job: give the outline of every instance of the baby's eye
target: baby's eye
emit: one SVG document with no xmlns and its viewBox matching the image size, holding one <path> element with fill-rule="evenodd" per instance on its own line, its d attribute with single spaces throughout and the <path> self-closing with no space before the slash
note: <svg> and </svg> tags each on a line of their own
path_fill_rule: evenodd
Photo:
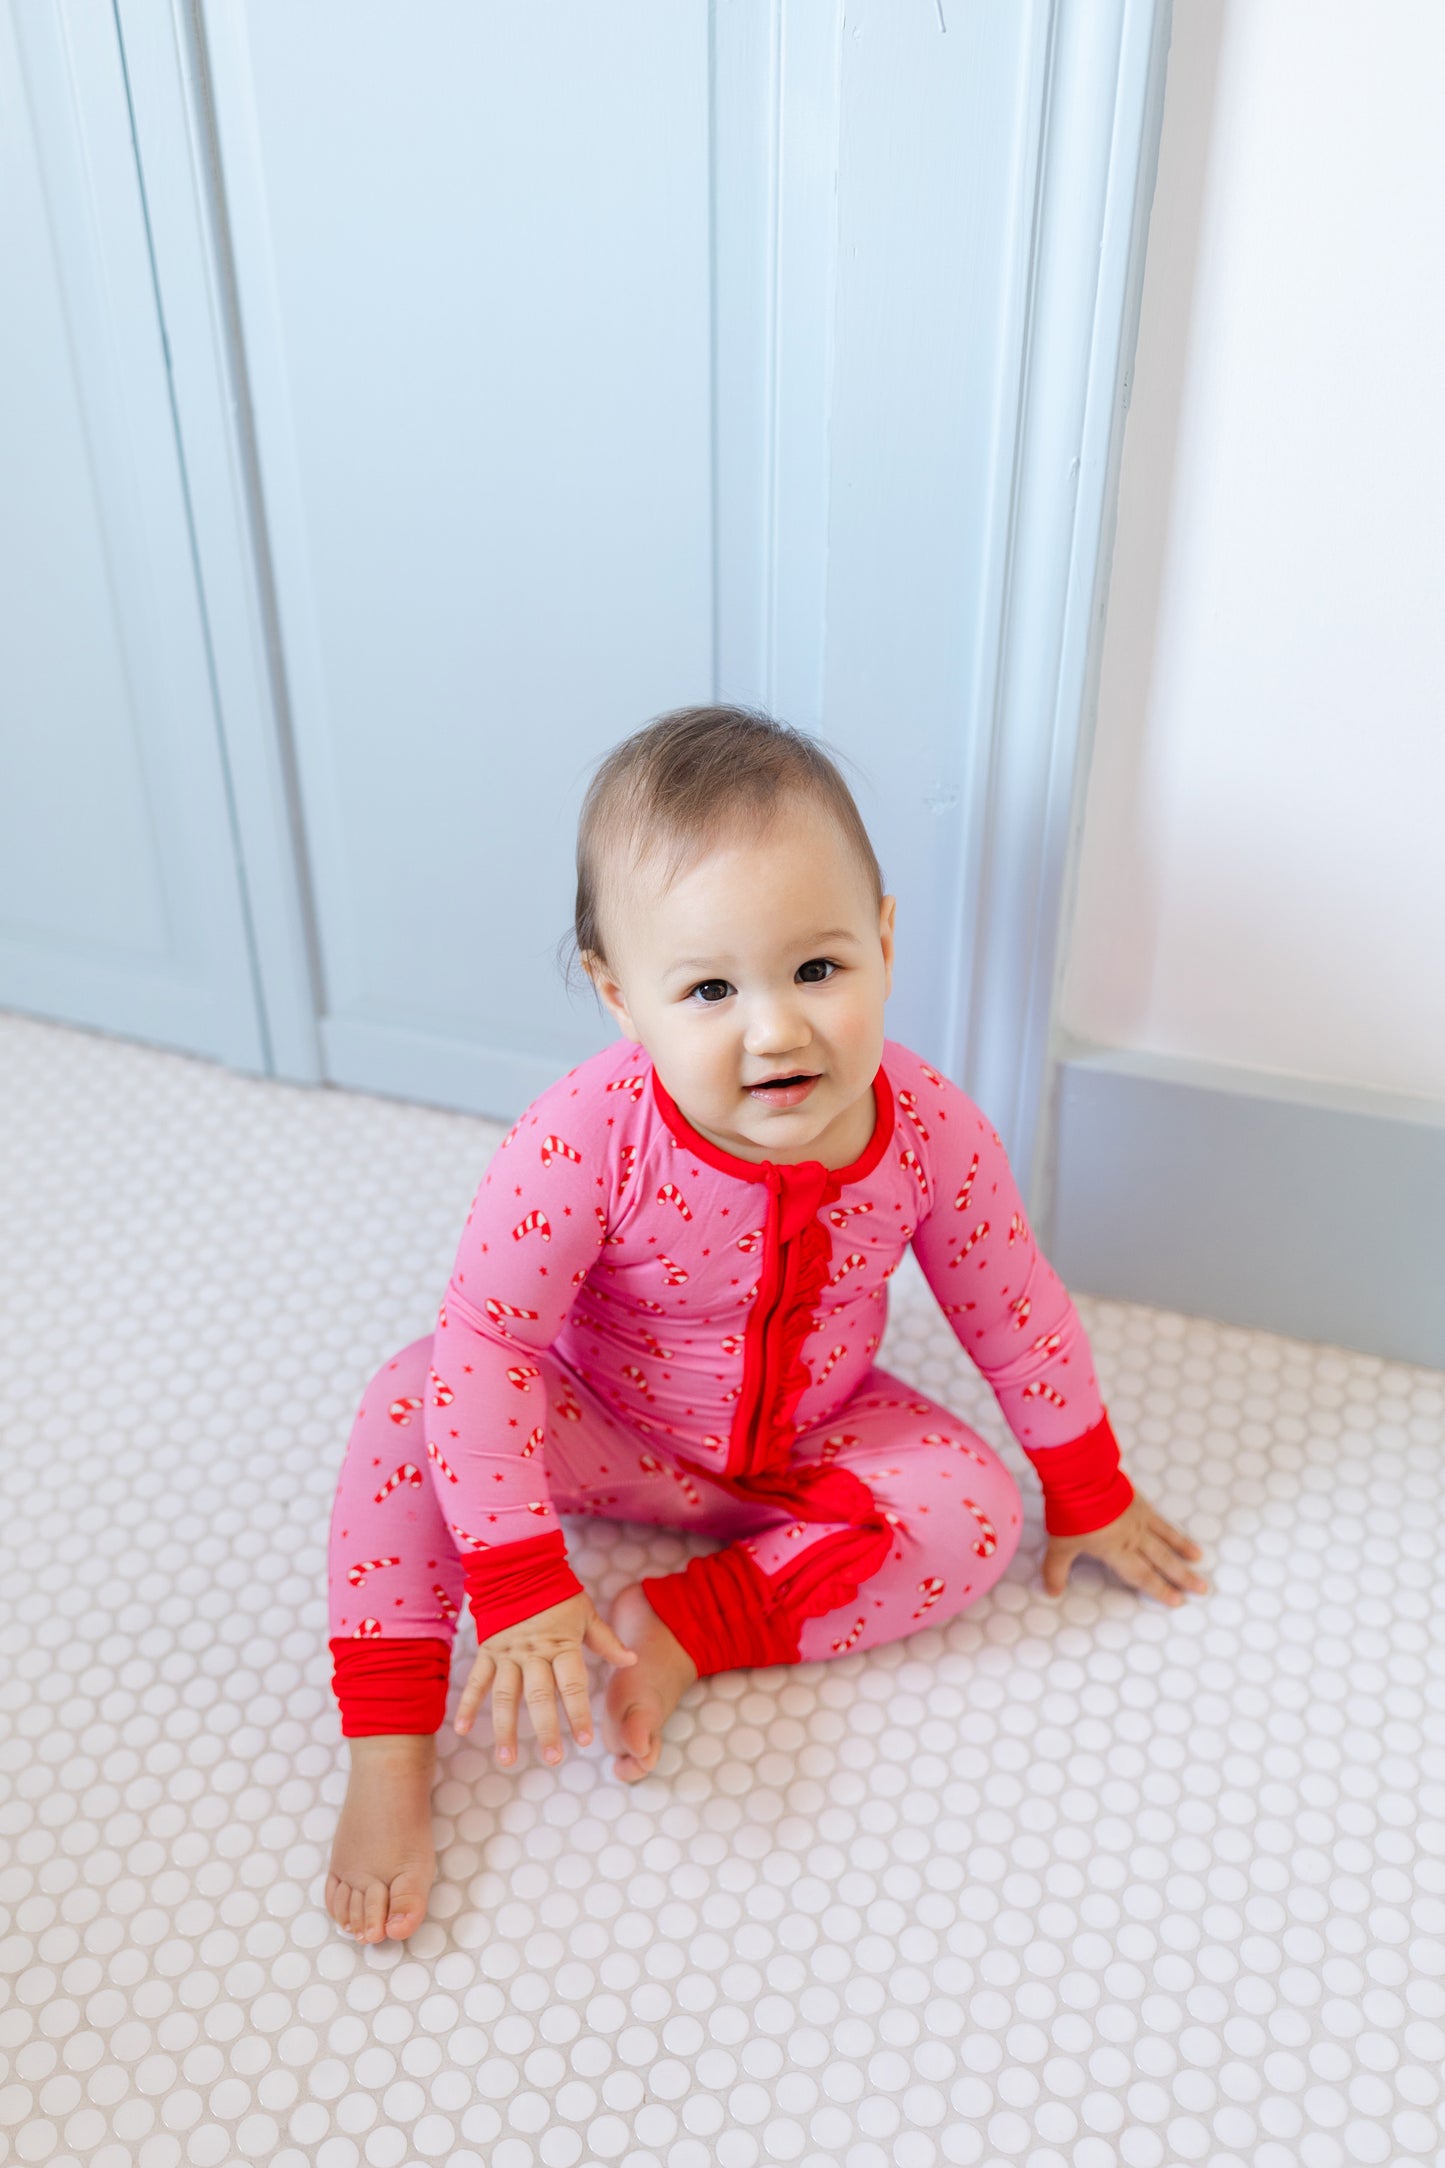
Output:
<svg viewBox="0 0 1445 2168">
<path fill-rule="evenodd" d="M 810 960 L 801 967 L 798 975 L 811 974 L 816 971 L 827 972 L 830 976 L 838 967 L 831 960 L 818 958 Z M 827 982 L 825 978 L 805 977 L 804 983 L 818 984 Z"/>
<path fill-rule="evenodd" d="M 691 990 L 691 994 L 703 996 L 704 1005 L 715 1005 L 716 1001 L 724 998 L 731 989 L 728 982 L 719 978 L 697 983 Z M 710 989 L 719 990 L 714 994 L 709 994 Z"/>
</svg>

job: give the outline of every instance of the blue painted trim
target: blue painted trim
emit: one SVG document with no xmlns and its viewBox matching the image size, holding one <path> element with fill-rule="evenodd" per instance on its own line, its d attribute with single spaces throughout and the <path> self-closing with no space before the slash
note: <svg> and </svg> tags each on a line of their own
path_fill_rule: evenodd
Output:
<svg viewBox="0 0 1445 2168">
<path fill-rule="evenodd" d="M 1068 1283 L 1089 1291 L 1438 1368 L 1445 1367 L 1445 1106 L 1399 1096 L 1150 1055 L 1078 1049 L 1066 1053 L 1060 1072 L 1055 1213 L 1047 1245 L 1051 1260 Z"/>
<path fill-rule="evenodd" d="M 1037 1204 L 1070 822 L 1083 799 L 1124 416 L 1158 146 L 1170 21 L 1170 0 L 1111 0 L 1111 4 L 1035 11 L 1036 63 L 1020 156 L 1034 175 L 1029 246 L 1019 257 L 1024 300 L 1017 320 L 1018 364 L 1013 413 L 998 417 L 1001 561 L 989 572 L 999 611 L 989 687 L 980 687 L 979 712 L 990 715 L 969 785 L 963 924 L 975 930 L 963 973 L 952 1066 L 1003 1133 L 1024 1192 Z"/>
<path fill-rule="evenodd" d="M 183 1 L 115 0 L 131 97 L 137 155 L 147 207 L 158 301 L 165 324 L 177 427 L 188 483 L 192 531 L 250 918 L 271 1073 L 298 1082 L 319 1082 L 322 1072 L 316 1017 L 319 968 L 285 687 L 276 632 L 268 546 L 260 507 L 225 214 L 214 167 L 204 62 L 191 9 Z"/>
</svg>

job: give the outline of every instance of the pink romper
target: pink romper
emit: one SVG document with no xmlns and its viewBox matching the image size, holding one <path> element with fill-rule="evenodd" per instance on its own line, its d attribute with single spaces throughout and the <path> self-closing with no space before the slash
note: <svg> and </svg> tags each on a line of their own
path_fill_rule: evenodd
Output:
<svg viewBox="0 0 1445 2168">
<path fill-rule="evenodd" d="M 992 1386 L 1012 1433 L 1042 1480 L 1048 1532 L 1079 1535 L 1115 1520 L 1133 1497 L 1098 1391 L 1087 1340 L 1068 1295 L 1035 1243 L 999 1137 L 963 1091 L 900 1043 L 884 1040 L 870 1143 L 849 1167 L 752 1163 L 717 1148 L 689 1126 L 639 1043 L 622 1040 L 577 1065 L 531 1103 L 496 1150 L 473 1200 L 434 1332 L 402 1349 L 369 1382 L 347 1446 L 330 1530 L 330 1643 L 345 1735 L 436 1729 L 444 1715 L 451 1641 L 462 1600 L 471 1601 L 479 1640 L 577 1593 L 558 1516 L 590 1514 L 692 1530 L 723 1545 L 642 1587 L 703 1675 L 739 1666 L 824 1658 L 940 1623 L 974 1602 L 1001 1576 L 1019 1541 L 1022 1500 L 1000 1457 L 950 1410 L 878 1365 L 891 1277 L 910 1243 L 954 1333 Z"/>
</svg>

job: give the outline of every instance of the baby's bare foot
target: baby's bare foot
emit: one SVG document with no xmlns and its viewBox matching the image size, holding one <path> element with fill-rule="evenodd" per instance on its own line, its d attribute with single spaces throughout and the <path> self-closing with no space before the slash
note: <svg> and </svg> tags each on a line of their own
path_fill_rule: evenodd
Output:
<svg viewBox="0 0 1445 2168">
<path fill-rule="evenodd" d="M 614 1774 L 626 1782 L 635 1782 L 652 1771 L 661 1751 L 663 1726 L 686 1689 L 698 1676 L 695 1664 L 651 1606 L 640 1584 L 631 1584 L 620 1591 L 611 1609 L 610 1623 L 625 1645 L 638 1653 L 637 1664 L 613 1670 L 607 1684 L 602 1726 L 605 1743 L 615 1753 Z"/>
<path fill-rule="evenodd" d="M 405 1939 L 421 1924 L 436 1871 L 430 1798 L 435 1762 L 435 1741 L 433 1735 L 388 1735 L 350 1740 L 351 1774 L 334 1842 L 325 1900 L 330 1916 L 362 1942 L 375 1943 L 384 1938 Z"/>
</svg>

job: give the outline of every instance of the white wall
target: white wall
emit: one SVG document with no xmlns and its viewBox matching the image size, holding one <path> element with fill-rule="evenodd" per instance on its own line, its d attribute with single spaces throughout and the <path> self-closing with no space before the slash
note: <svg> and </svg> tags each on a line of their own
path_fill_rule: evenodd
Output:
<svg viewBox="0 0 1445 2168">
<path fill-rule="evenodd" d="M 1121 487 L 1097 725 L 1060 1019 L 1067 1034 L 1099 1044 L 1445 1099 L 1445 397 L 1445 141 L 1438 88 L 1445 75 L 1445 11 L 1436 0 L 1175 0 L 1164 125 Z"/>
</svg>

